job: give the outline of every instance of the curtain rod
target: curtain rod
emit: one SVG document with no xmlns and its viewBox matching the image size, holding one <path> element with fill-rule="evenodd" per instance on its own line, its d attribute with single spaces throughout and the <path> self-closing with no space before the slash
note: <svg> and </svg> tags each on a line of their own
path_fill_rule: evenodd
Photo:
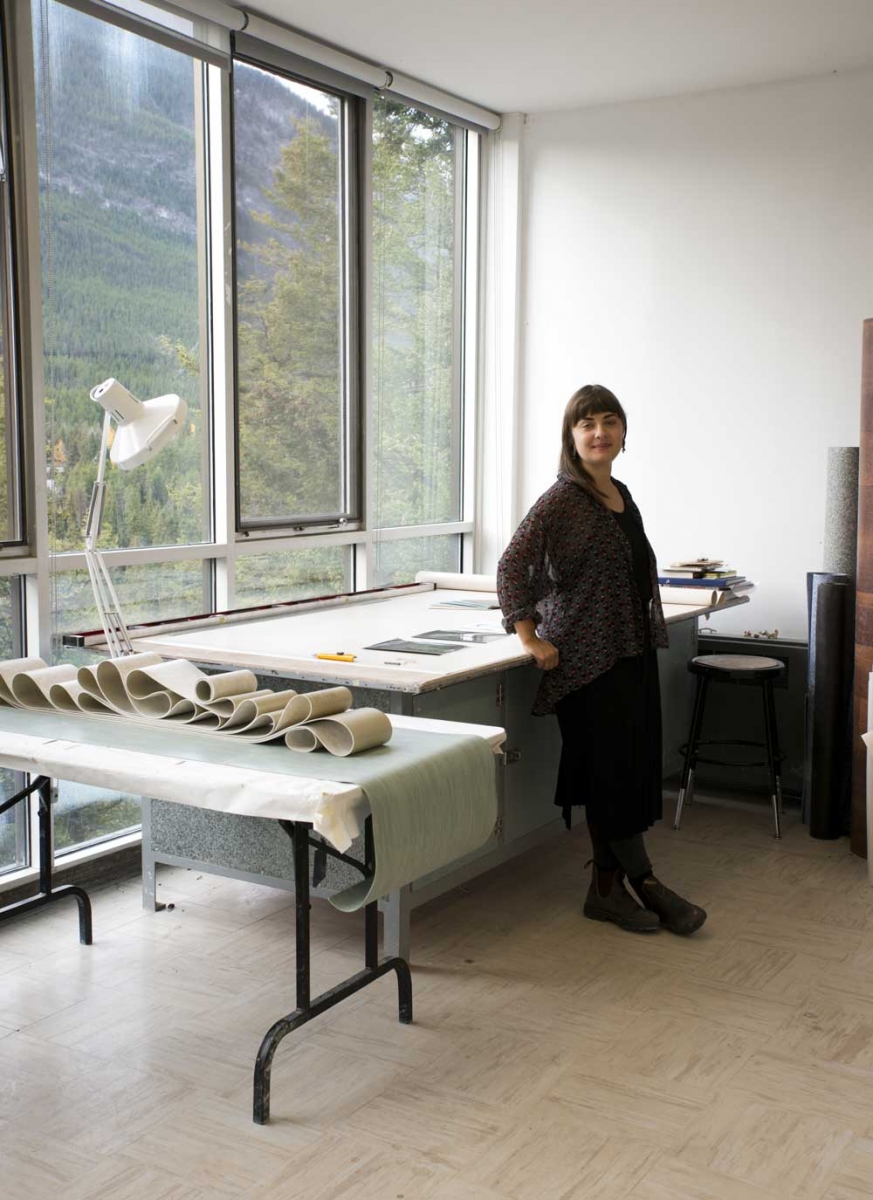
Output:
<svg viewBox="0 0 873 1200">
<path fill-rule="evenodd" d="M 392 92 L 414 102 L 441 110 L 448 115 L 490 131 L 498 130 L 502 120 L 498 114 L 426 83 L 366 60 L 294 30 L 290 27 L 218 0 L 149 0 L 158 6 L 185 16 L 195 16 L 277 46 L 331 69 L 369 84 L 379 91 Z"/>
</svg>

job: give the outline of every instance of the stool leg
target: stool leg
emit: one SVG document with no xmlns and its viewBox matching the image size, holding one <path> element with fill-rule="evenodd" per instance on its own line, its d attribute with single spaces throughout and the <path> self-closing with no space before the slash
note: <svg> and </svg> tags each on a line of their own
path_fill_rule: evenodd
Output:
<svg viewBox="0 0 873 1200">
<path fill-rule="evenodd" d="M 701 728 L 708 680 L 703 676 L 699 676 L 698 680 L 688 744 L 682 771 L 673 828 L 679 831 L 683 807 L 686 802 L 690 803 L 690 795 L 693 784 L 693 777 L 697 759 L 697 749 Z"/>
<path fill-rule="evenodd" d="M 782 793 L 781 772 L 782 755 L 778 735 L 778 727 L 776 717 L 776 711 L 772 680 L 766 680 L 766 686 L 768 709 L 770 719 L 772 740 L 774 752 L 774 759 L 776 779 L 776 785 L 779 813 L 784 816 L 784 806 Z"/>
<path fill-rule="evenodd" d="M 771 785 L 771 800 L 773 808 L 775 831 L 775 837 L 781 840 L 780 810 L 781 806 L 781 783 L 777 755 L 778 751 L 775 724 L 775 705 L 772 694 L 772 682 L 766 678 L 763 682 L 763 701 L 766 747 Z"/>
</svg>

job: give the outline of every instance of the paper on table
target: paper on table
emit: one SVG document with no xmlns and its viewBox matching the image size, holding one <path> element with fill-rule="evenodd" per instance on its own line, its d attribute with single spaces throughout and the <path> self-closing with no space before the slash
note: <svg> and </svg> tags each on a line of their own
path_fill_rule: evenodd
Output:
<svg viewBox="0 0 873 1200">
<path fill-rule="evenodd" d="M 419 571 L 415 577 L 415 582 L 432 583 L 436 585 L 437 589 L 446 589 L 464 591 L 472 591 L 496 593 L 496 579 L 495 575 L 471 574 L 464 574 L 429 571 Z"/>
<path fill-rule="evenodd" d="M 722 590 L 693 587 L 671 587 L 663 586 L 659 588 L 662 604 L 679 604 L 697 607 L 715 607 L 724 602 L 720 597 L 728 594 Z"/>
</svg>

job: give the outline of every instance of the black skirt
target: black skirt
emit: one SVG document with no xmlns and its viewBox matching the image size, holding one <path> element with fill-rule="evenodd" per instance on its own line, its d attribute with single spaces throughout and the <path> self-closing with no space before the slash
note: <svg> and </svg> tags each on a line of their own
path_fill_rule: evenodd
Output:
<svg viewBox="0 0 873 1200">
<path fill-rule="evenodd" d="M 661 713 L 657 652 L 649 649 L 644 654 L 620 659 L 607 672 L 558 701 L 556 712 L 562 736 L 562 748 L 555 801 L 568 819 L 571 806 L 585 805 L 587 818 L 601 840 L 621 839 L 643 832 L 662 816 L 662 758 Z"/>
</svg>

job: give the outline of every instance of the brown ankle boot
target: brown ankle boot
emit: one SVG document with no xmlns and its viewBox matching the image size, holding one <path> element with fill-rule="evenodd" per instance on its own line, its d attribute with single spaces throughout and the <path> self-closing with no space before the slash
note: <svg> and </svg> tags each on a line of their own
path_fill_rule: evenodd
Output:
<svg viewBox="0 0 873 1200">
<path fill-rule="evenodd" d="M 634 887 L 641 901 L 650 912 L 657 915 L 662 925 L 672 932 L 682 935 L 689 935 L 699 929 L 707 919 L 706 911 L 670 890 L 652 875 L 648 875 Z"/>
<path fill-rule="evenodd" d="M 659 916 L 639 906 L 623 885 L 624 872 L 620 869 L 616 871 L 604 871 L 592 862 L 592 879 L 583 908 L 584 915 L 590 919 L 614 923 L 628 931 L 644 933 L 656 932 L 660 924 Z"/>
</svg>

